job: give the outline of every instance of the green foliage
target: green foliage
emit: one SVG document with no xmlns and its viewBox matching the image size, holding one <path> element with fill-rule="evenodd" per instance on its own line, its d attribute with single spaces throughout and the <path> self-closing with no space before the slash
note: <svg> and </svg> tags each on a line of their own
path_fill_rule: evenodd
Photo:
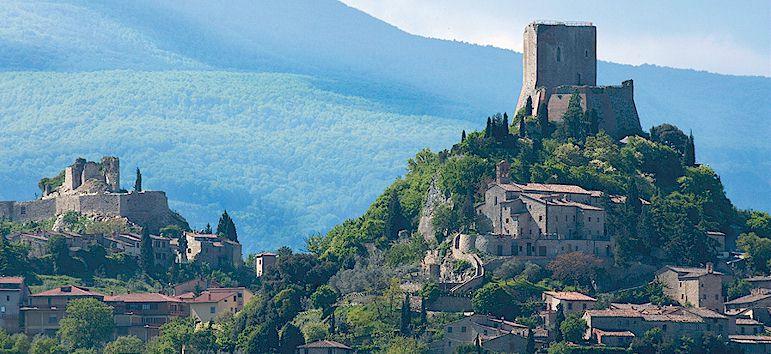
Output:
<svg viewBox="0 0 771 354">
<path fill-rule="evenodd" d="M 475 312 L 485 314 L 489 314 L 499 317 L 504 317 L 512 320 L 526 312 L 531 312 L 537 309 L 537 303 L 541 293 L 547 289 L 523 279 L 517 279 L 504 282 L 491 282 L 486 284 L 475 292 L 471 302 Z"/>
<path fill-rule="evenodd" d="M 10 335 L 3 329 L 0 328 L 0 353 L 17 354 L 25 354 L 29 352 L 31 343 L 29 338 L 25 334 L 21 333 Z"/>
<path fill-rule="evenodd" d="M 382 350 L 377 351 L 378 353 L 387 354 L 421 354 L 428 353 L 428 347 L 426 343 L 413 338 L 401 336 L 396 336 L 389 340 Z"/>
<path fill-rule="evenodd" d="M 143 353 L 145 345 L 142 340 L 135 336 L 121 336 L 114 340 L 115 341 L 110 342 L 104 347 L 103 352 L 105 354 L 139 354 Z"/>
<path fill-rule="evenodd" d="M 394 267 L 402 265 L 407 265 L 419 263 L 424 258 L 425 251 L 429 248 L 421 234 L 414 234 L 408 242 L 399 242 L 395 243 L 387 250 L 385 255 L 387 264 L 390 266 Z"/>
<path fill-rule="evenodd" d="M 771 239 L 757 236 L 755 233 L 744 233 L 739 235 L 737 242 L 737 247 L 741 250 L 749 254 L 749 263 L 755 274 L 767 274 L 769 270 L 769 262 L 771 259 Z"/>
<path fill-rule="evenodd" d="M 64 354 L 69 352 L 66 349 L 62 347 L 57 339 L 49 337 L 43 336 L 36 336 L 33 340 L 30 347 L 29 354 Z"/>
<path fill-rule="evenodd" d="M 441 295 L 441 291 L 436 283 L 431 281 L 424 284 L 419 293 L 420 296 L 429 302 L 433 302 Z"/>
<path fill-rule="evenodd" d="M 664 294 L 663 287 L 659 282 L 650 282 L 641 287 L 619 291 L 610 294 L 606 300 L 601 296 L 601 301 L 607 300 L 607 302 L 622 303 L 629 303 L 638 304 L 651 303 L 657 305 L 667 305 L 676 304 L 668 296 Z"/>
<path fill-rule="evenodd" d="M 682 154 L 684 153 L 688 144 L 689 137 L 681 130 L 676 126 L 666 123 L 650 128 L 650 136 L 652 141 L 666 145 L 674 149 Z"/>
<path fill-rule="evenodd" d="M 752 285 L 744 279 L 735 278 L 728 287 L 727 292 L 726 290 L 727 296 L 727 300 L 732 300 L 744 296 L 751 294 Z"/>
<path fill-rule="evenodd" d="M 315 292 L 311 295 L 310 299 L 314 307 L 319 308 L 323 310 L 329 309 L 338 299 L 338 295 L 336 291 L 330 286 L 325 284 L 317 288 Z"/>
<path fill-rule="evenodd" d="M 150 236 L 149 229 L 145 226 L 142 231 L 140 247 L 140 260 L 142 268 L 146 273 L 155 275 L 156 271 L 152 239 Z"/>
<path fill-rule="evenodd" d="M 51 191 L 59 187 L 63 184 L 65 177 L 65 171 L 63 170 L 53 178 L 44 177 L 38 182 L 38 186 L 41 192 L 41 193 L 45 193 L 46 190 Z"/>
<path fill-rule="evenodd" d="M 302 333 L 298 327 L 291 323 L 287 323 L 281 330 L 279 334 L 279 353 L 291 354 L 295 352 L 295 348 L 300 345 L 305 344 L 305 340 Z"/>
<path fill-rule="evenodd" d="M 140 170 L 137 166 L 136 170 L 136 174 L 134 187 L 134 191 L 139 192 L 143 191 L 142 190 L 142 175 Z"/>
<path fill-rule="evenodd" d="M 236 227 L 234 222 L 228 214 L 226 209 L 222 214 L 217 225 L 216 234 L 228 240 L 238 242 Z"/>
<path fill-rule="evenodd" d="M 74 300 L 67 305 L 65 317 L 61 319 L 57 333 L 63 344 L 72 349 L 84 348 L 85 349 L 98 348 L 110 339 L 114 330 L 113 309 L 98 300 L 89 298 Z"/>
<path fill-rule="evenodd" d="M 650 209 L 650 222 L 651 238 L 648 242 L 653 245 L 658 245 L 665 253 L 668 260 L 676 264 L 689 265 L 697 265 L 713 259 L 714 255 L 714 242 L 706 236 L 703 220 L 703 214 L 691 195 L 675 192 L 665 197 L 654 197 Z"/>
<path fill-rule="evenodd" d="M 581 252 L 570 252 L 572 253 L 561 254 L 548 264 L 548 269 L 552 271 L 552 277 L 567 284 L 582 287 L 586 289 L 590 289 L 593 282 L 597 279 L 597 275 L 602 264 L 601 260 L 591 255 Z"/>
<path fill-rule="evenodd" d="M 744 211 L 741 216 L 745 219 L 745 232 L 751 232 L 764 237 L 771 237 L 771 216 L 768 212 L 760 211 Z"/>
<path fill-rule="evenodd" d="M 576 314 L 571 314 L 565 318 L 565 320 L 560 323 L 559 328 L 563 338 L 568 341 L 575 343 L 579 343 L 583 341 L 582 337 L 585 332 L 587 327 L 586 321 Z"/>
</svg>

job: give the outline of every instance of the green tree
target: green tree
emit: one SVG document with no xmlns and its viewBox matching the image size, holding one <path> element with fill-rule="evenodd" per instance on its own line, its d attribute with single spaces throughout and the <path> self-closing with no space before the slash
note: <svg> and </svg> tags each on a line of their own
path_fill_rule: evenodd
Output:
<svg viewBox="0 0 771 354">
<path fill-rule="evenodd" d="M 487 314 L 499 317 L 503 317 L 512 318 L 518 316 L 520 311 L 520 305 L 508 291 L 498 282 L 493 282 L 485 285 L 474 293 L 472 300 L 472 305 L 475 312 L 483 314 Z"/>
<path fill-rule="evenodd" d="M 137 166 L 136 171 L 136 177 L 134 186 L 134 190 L 137 192 L 141 192 L 142 190 L 142 177 L 140 169 Z"/>
<path fill-rule="evenodd" d="M 694 138 L 692 132 L 691 132 L 686 143 L 684 151 L 684 165 L 689 166 L 696 166 L 695 147 Z"/>
<path fill-rule="evenodd" d="M 752 285 L 744 279 L 735 278 L 729 286 L 727 290 L 727 299 L 732 300 L 744 296 L 751 294 Z"/>
<path fill-rule="evenodd" d="M 525 352 L 525 354 L 535 354 L 535 342 L 534 333 L 532 329 L 533 328 L 528 328 L 527 337 L 527 342 Z"/>
<path fill-rule="evenodd" d="M 555 259 L 548 264 L 547 268 L 552 271 L 552 277 L 568 284 L 588 288 L 592 288 L 592 283 L 596 280 L 598 271 L 602 265 L 602 261 L 592 255 L 581 252 L 572 252 L 570 253 L 558 255 Z"/>
<path fill-rule="evenodd" d="M 388 193 L 389 196 L 386 213 L 385 224 L 385 233 L 387 238 L 391 240 L 396 239 L 398 235 L 398 232 L 408 227 L 407 222 L 404 216 L 402 208 L 397 191 L 392 187 Z"/>
<path fill-rule="evenodd" d="M 568 341 L 575 343 L 579 343 L 584 340 L 582 337 L 586 329 L 586 321 L 574 314 L 572 314 L 563 320 L 560 324 L 559 329 L 562 334 L 563 338 Z"/>
<path fill-rule="evenodd" d="M 62 342 L 68 347 L 73 349 L 82 348 L 97 348 L 110 339 L 114 328 L 113 315 L 113 308 L 93 298 L 73 300 L 67 305 L 65 317 L 59 322 L 60 326 L 57 333 Z"/>
<path fill-rule="evenodd" d="M 581 99 L 578 90 L 571 95 L 566 112 L 565 113 L 562 118 L 562 122 L 555 133 L 559 139 L 566 140 L 569 138 L 573 138 L 582 141 L 586 138 L 586 133 L 584 113 L 581 104 Z"/>
<path fill-rule="evenodd" d="M 194 332 L 195 322 L 192 318 L 177 318 L 160 326 L 160 335 L 158 338 L 158 343 L 152 344 L 152 347 L 157 347 L 160 352 L 166 353 L 169 347 L 172 351 L 172 353 L 179 353 L 182 351 L 182 347 L 190 343 Z M 151 347 L 151 343 L 148 343 L 148 352 Z"/>
<path fill-rule="evenodd" d="M 109 343 L 104 347 L 103 352 L 105 354 L 139 354 L 143 353 L 145 345 L 142 340 L 135 336 L 120 336 L 115 340 Z"/>
<path fill-rule="evenodd" d="M 314 307 L 319 308 L 326 311 L 337 301 L 338 295 L 336 291 L 330 286 L 325 284 L 316 289 L 316 291 L 312 294 L 310 298 L 312 303 Z"/>
<path fill-rule="evenodd" d="M 30 347 L 29 352 L 31 354 L 65 354 L 69 352 L 66 349 L 62 347 L 57 339 L 45 336 L 36 336 L 33 340 Z"/>
<path fill-rule="evenodd" d="M 749 261 L 750 265 L 756 274 L 767 274 L 769 270 L 769 260 L 771 260 L 771 239 L 757 236 L 755 233 L 744 233 L 739 235 L 737 242 L 737 247 L 741 250 L 749 254 Z"/>
<path fill-rule="evenodd" d="M 561 328 L 562 324 L 566 319 L 562 302 L 557 307 L 556 312 L 554 323 L 555 331 L 555 340 L 560 343 L 564 338 Z"/>
<path fill-rule="evenodd" d="M 688 143 L 688 136 L 676 126 L 666 123 L 650 128 L 650 136 L 652 141 L 666 145 L 676 150 L 682 154 L 686 151 Z"/>
<path fill-rule="evenodd" d="M 405 293 L 404 299 L 402 303 L 400 321 L 400 331 L 402 335 L 406 336 L 411 333 L 411 327 L 412 313 L 410 307 L 410 298 L 409 293 Z"/>
<path fill-rule="evenodd" d="M 143 227 L 140 246 L 140 259 L 142 267 L 146 273 L 151 274 L 156 274 L 155 266 L 153 244 L 148 227 Z"/>
<path fill-rule="evenodd" d="M 305 340 L 302 333 L 299 328 L 290 322 L 285 325 L 280 331 L 279 346 L 279 352 L 281 353 L 290 354 L 295 352 L 295 347 L 305 344 Z"/>
<path fill-rule="evenodd" d="M 70 254 L 69 248 L 64 237 L 59 235 L 55 235 L 50 237 L 47 243 L 48 251 L 52 259 L 55 273 L 58 274 L 67 274 L 72 266 L 73 260 Z"/>
<path fill-rule="evenodd" d="M 217 234 L 226 239 L 233 241 L 238 242 L 236 227 L 233 220 L 225 210 L 221 216 L 218 223 L 216 231 Z"/>
</svg>

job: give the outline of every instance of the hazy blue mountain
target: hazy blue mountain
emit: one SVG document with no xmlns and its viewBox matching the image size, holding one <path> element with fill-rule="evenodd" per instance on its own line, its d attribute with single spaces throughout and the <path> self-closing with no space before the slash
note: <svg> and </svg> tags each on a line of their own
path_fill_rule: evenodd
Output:
<svg viewBox="0 0 771 354">
<path fill-rule="evenodd" d="M 228 207 L 252 249 L 279 245 L 285 242 L 298 246 L 308 233 L 324 229 L 363 210 L 388 183 L 402 172 L 404 159 L 423 147 L 442 148 L 457 140 L 460 130 L 482 126 L 486 115 L 513 109 L 521 80 L 521 54 L 505 50 L 414 36 L 333 0 L 229 1 L 190 0 L 182 2 L 83 0 L 21 1 L 0 1 L 0 72 L 0 130 L 0 166 L 10 166 L 0 170 L 0 199 L 32 198 L 40 173 L 52 174 L 78 156 L 92 157 L 113 153 L 123 158 L 124 187 L 136 164 L 143 168 L 147 187 L 168 190 L 174 206 L 198 226 L 215 221 L 217 211 Z M 689 70 L 600 63 L 600 84 L 617 84 L 628 78 L 635 79 L 636 100 L 644 128 L 667 121 L 695 133 L 698 159 L 717 169 L 737 206 L 771 210 L 771 145 L 766 138 L 771 131 L 764 118 L 771 116 L 771 78 L 727 76 Z"/>
</svg>

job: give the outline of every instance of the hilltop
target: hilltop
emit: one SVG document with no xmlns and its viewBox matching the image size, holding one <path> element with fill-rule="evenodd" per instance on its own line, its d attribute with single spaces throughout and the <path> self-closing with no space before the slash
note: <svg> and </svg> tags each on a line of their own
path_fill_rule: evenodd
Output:
<svg viewBox="0 0 771 354">
<path fill-rule="evenodd" d="M 249 249 L 271 248 L 281 243 L 301 247 L 303 238 L 358 214 L 395 178 L 405 171 L 400 162 L 426 146 L 436 150 L 449 147 L 458 131 L 481 128 L 481 117 L 514 109 L 521 79 L 521 55 L 508 50 L 416 37 L 335 1 L 233 2 L 229 11 L 202 1 L 165 5 L 145 0 L 121 5 L 97 0 L 62 0 L 47 2 L 8 1 L 0 4 L 0 16 L 7 20 L 0 27 L 0 69 L 2 74 L 0 97 L 0 163 L 16 169 L 0 171 L 0 199 L 31 200 L 40 174 L 56 174 L 52 167 L 68 163 L 77 156 L 94 158 L 106 153 L 123 157 L 126 176 L 140 163 L 154 174 L 146 176 L 148 187 L 169 191 L 171 205 L 198 228 L 211 221 L 206 217 L 227 208 L 250 239 L 242 240 Z M 766 209 L 770 147 L 765 138 L 769 127 L 761 120 L 771 113 L 765 101 L 771 82 L 768 78 L 729 76 L 643 65 L 638 67 L 600 62 L 598 84 L 615 83 L 634 77 L 636 102 L 645 129 L 666 120 L 696 135 L 700 160 L 719 172 L 729 194 L 738 206 Z"/>
</svg>

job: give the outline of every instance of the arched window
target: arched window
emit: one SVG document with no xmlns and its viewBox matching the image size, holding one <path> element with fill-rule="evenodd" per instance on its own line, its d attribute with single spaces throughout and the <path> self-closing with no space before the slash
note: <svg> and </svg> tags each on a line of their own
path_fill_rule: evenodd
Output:
<svg viewBox="0 0 771 354">
<path fill-rule="evenodd" d="M 585 58 L 588 58 L 588 50 L 585 50 Z"/>
<path fill-rule="evenodd" d="M 559 47 L 557 47 L 557 62 L 560 62 L 561 60 L 561 48 Z"/>
</svg>

